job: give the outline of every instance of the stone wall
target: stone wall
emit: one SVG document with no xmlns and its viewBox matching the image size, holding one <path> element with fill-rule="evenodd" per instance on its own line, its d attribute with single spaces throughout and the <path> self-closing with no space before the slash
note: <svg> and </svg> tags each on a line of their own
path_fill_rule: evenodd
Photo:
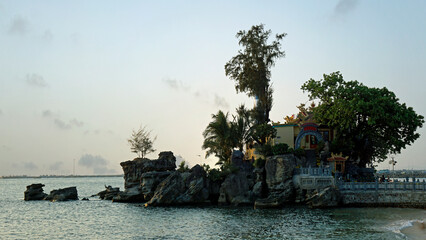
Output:
<svg viewBox="0 0 426 240">
<path fill-rule="evenodd" d="M 342 203 L 344 206 L 375 207 L 407 207 L 422 208 L 426 208 L 426 191 L 412 191 L 390 190 L 380 190 L 376 191 L 341 191 L 342 199 Z"/>
</svg>

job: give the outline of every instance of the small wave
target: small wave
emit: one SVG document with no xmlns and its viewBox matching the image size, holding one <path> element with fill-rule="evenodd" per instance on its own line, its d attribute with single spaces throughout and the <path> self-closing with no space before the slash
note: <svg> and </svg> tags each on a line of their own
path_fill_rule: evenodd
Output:
<svg viewBox="0 0 426 240">
<path fill-rule="evenodd" d="M 408 238 L 408 239 L 417 240 L 426 240 L 426 224 L 425 222 L 420 220 L 415 220 L 417 221 L 410 221 L 405 224 L 399 229 L 401 234 L 402 234 Z"/>
</svg>

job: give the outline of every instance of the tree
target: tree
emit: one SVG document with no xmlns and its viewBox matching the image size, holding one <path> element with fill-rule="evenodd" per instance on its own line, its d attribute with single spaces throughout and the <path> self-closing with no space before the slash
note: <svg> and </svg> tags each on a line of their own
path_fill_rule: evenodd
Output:
<svg viewBox="0 0 426 240">
<path fill-rule="evenodd" d="M 250 115 L 251 115 L 250 111 L 246 109 L 244 105 L 242 104 L 236 109 L 237 113 L 237 115 L 233 116 L 233 120 L 231 123 L 231 135 L 234 141 L 233 146 L 237 148 L 241 151 L 245 150 L 244 149 L 245 144 L 246 144 L 251 141 L 253 132 L 252 129 L 252 120 Z"/>
<path fill-rule="evenodd" d="M 224 114 L 220 109 L 217 114 L 213 114 L 212 117 L 213 120 L 211 121 L 203 132 L 204 140 L 202 147 L 202 149 L 209 149 L 206 153 L 206 157 L 207 157 L 213 154 L 220 159 L 217 164 L 222 164 L 230 160 L 235 141 L 232 138 L 231 124 L 228 119 L 228 113 Z"/>
<path fill-rule="evenodd" d="M 285 33 L 276 35 L 274 40 L 269 45 L 268 40 L 271 34 L 271 30 L 264 30 L 264 24 L 253 26 L 249 31 L 239 31 L 236 36 L 239 40 L 239 45 L 244 48 L 238 51 L 238 54 L 231 59 L 225 66 L 225 71 L 226 75 L 235 81 L 235 87 L 237 92 L 246 92 L 249 97 L 255 97 L 257 103 L 252 112 L 255 121 L 255 125 L 261 125 L 261 127 L 255 127 L 253 130 L 257 137 L 253 139 L 259 144 L 262 145 L 266 144 L 267 139 L 272 136 L 264 134 L 269 134 L 275 131 L 269 123 L 269 114 L 272 108 L 273 100 L 272 96 L 273 89 L 270 83 L 271 72 L 270 69 L 274 65 L 276 60 L 285 56 L 285 52 L 281 50 L 281 41 L 286 35 Z M 268 131 L 264 130 L 269 127 Z"/>
<path fill-rule="evenodd" d="M 344 153 L 357 162 L 359 166 L 363 167 L 374 162 L 381 162 L 385 160 L 388 154 L 393 154 L 400 153 L 407 145 L 411 145 L 420 135 L 415 131 L 419 128 L 421 128 L 424 122 L 424 117 L 417 114 L 411 107 L 407 107 L 405 103 L 401 104 L 395 94 L 386 88 L 370 88 L 357 81 L 344 81 L 342 74 L 339 72 L 335 72 L 328 75 L 324 74 L 322 80 L 318 81 L 311 79 L 302 85 L 301 89 L 309 93 L 310 100 L 315 100 L 319 101 L 318 106 L 314 108 L 314 117 L 317 122 L 327 125 L 337 130 L 337 135 L 335 141 L 332 145 L 336 146 L 340 146 Z"/>
<path fill-rule="evenodd" d="M 272 107 L 272 96 L 273 90 L 270 81 L 271 74 L 270 69 L 275 63 L 277 59 L 285 56 L 285 52 L 281 50 L 281 41 L 286 35 L 285 33 L 276 35 L 274 41 L 270 44 L 268 44 L 268 39 L 271 34 L 271 30 L 264 31 L 264 24 L 254 26 L 248 31 L 241 30 L 235 35 L 239 40 L 239 45 L 243 47 L 243 49 L 238 51 L 238 54 L 231 59 L 225 66 L 225 71 L 226 75 L 236 82 L 235 88 L 237 92 L 246 92 L 251 97 L 255 97 L 258 101 L 256 108 L 259 113 L 256 117 L 260 124 L 269 122 L 269 113 Z"/>
<path fill-rule="evenodd" d="M 153 144 L 157 137 L 151 138 L 150 133 L 151 135 L 151 131 L 146 130 L 146 127 L 140 127 L 138 131 L 133 130 L 130 139 L 128 139 L 128 143 L 129 143 L 131 147 L 131 151 L 138 154 L 138 157 L 145 158 L 143 157 L 147 156 L 145 155 L 155 151 L 155 149 L 153 149 Z"/>
<path fill-rule="evenodd" d="M 232 122 L 228 120 L 229 113 L 225 113 L 221 111 L 212 115 L 212 120 L 203 133 L 204 138 L 203 149 L 208 149 L 205 156 L 207 157 L 213 154 L 219 158 L 219 165 L 229 162 L 234 148 L 237 148 L 241 151 L 243 151 L 245 144 L 252 140 L 252 127 L 250 113 L 243 104 L 236 109 L 237 114 L 232 116 L 233 117 Z"/>
</svg>

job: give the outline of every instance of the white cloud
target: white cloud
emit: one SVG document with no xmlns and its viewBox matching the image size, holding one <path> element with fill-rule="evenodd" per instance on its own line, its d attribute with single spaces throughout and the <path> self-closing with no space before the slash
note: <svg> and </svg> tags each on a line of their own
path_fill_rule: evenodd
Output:
<svg viewBox="0 0 426 240">
<path fill-rule="evenodd" d="M 117 172 L 116 171 L 107 167 L 108 161 L 104 159 L 104 158 L 98 155 L 99 156 L 94 156 L 90 154 L 85 154 L 79 159 L 78 163 L 79 165 L 93 170 L 93 174 L 100 174 L 98 175 L 107 174 L 114 174 Z"/>
<path fill-rule="evenodd" d="M 220 95 L 215 94 L 214 99 L 214 104 L 218 107 L 222 107 L 227 109 L 229 108 L 229 104 L 226 100 L 225 98 L 218 96 Z"/>
<path fill-rule="evenodd" d="M 24 18 L 20 16 L 15 16 L 12 20 L 8 30 L 8 33 L 12 35 L 25 35 L 29 30 L 29 22 Z"/>
<path fill-rule="evenodd" d="M 48 87 L 48 85 L 45 81 L 41 75 L 36 74 L 32 73 L 34 74 L 27 74 L 26 79 L 27 85 L 28 83 L 31 86 L 44 88 L 42 87 Z"/>
</svg>

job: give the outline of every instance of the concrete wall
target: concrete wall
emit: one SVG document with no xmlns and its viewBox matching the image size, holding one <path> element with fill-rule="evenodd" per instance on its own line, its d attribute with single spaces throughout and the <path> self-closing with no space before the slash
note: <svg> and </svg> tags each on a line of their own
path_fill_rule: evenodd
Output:
<svg viewBox="0 0 426 240">
<path fill-rule="evenodd" d="M 405 207 L 426 208 L 426 191 L 418 190 L 417 191 L 411 190 L 376 190 L 378 191 L 370 190 L 365 191 L 341 191 L 342 197 L 343 205 L 348 206 L 354 206 L 389 207 Z"/>
</svg>

